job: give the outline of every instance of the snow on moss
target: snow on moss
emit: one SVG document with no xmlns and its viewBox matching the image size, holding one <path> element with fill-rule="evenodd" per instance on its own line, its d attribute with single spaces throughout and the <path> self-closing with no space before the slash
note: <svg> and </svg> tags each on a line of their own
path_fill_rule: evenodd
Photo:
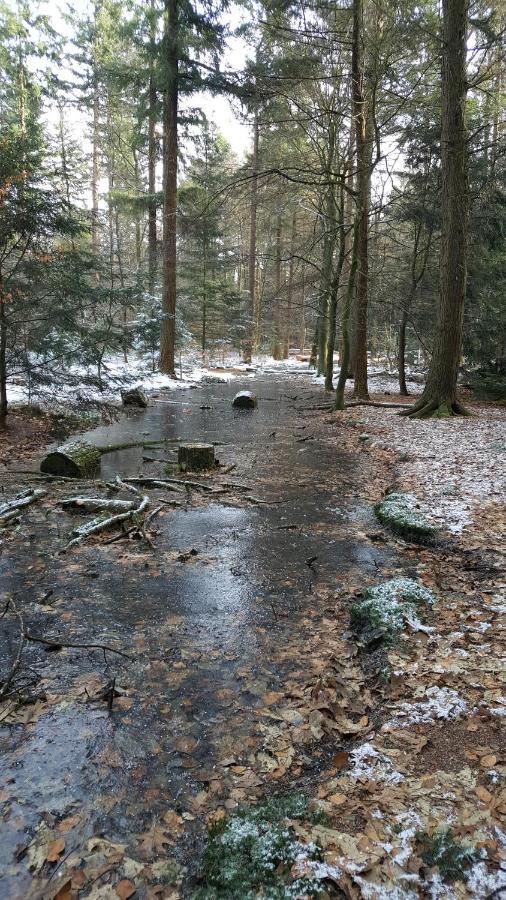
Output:
<svg viewBox="0 0 506 900">
<path fill-rule="evenodd" d="M 401 577 L 397 577 L 368 589 L 363 597 L 353 603 L 351 607 L 351 623 L 354 628 L 363 632 L 366 640 L 370 637 L 375 640 L 378 635 L 386 639 L 395 638 L 403 629 L 406 622 L 417 628 L 421 628 L 417 615 L 418 610 L 425 606 L 430 606 L 435 603 L 436 598 L 432 591 L 412 579 Z"/>
<path fill-rule="evenodd" d="M 438 530 L 435 525 L 431 524 L 422 510 L 418 499 L 413 494 L 395 492 L 388 495 L 375 506 L 375 512 L 380 522 L 395 532 L 411 539 L 418 540 L 432 540 L 437 536 Z"/>
</svg>

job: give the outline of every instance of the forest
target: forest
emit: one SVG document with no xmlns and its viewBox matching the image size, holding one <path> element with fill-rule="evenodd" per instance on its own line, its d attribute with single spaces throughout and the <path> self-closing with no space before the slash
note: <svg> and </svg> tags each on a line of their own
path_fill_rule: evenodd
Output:
<svg viewBox="0 0 506 900">
<path fill-rule="evenodd" d="M 504 743 L 506 394 L 506 6 L 497 0 L 0 0 L 0 877 L 8 900 L 219 900 L 337 898 L 353 900 L 488 900 L 506 898 L 506 748 Z"/>
</svg>

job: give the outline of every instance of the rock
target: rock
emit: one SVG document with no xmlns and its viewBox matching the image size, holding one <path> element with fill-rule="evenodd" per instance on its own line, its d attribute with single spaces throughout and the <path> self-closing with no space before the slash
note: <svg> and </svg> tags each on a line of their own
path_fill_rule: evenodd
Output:
<svg viewBox="0 0 506 900">
<path fill-rule="evenodd" d="M 121 391 L 122 402 L 124 406 L 132 406 L 140 408 L 146 408 L 148 405 L 148 400 L 146 395 L 140 387 L 136 387 Z"/>
<path fill-rule="evenodd" d="M 178 452 L 178 460 L 179 466 L 182 471 L 204 471 L 215 467 L 215 462 L 214 447 L 212 444 L 198 443 L 187 443 L 179 445 Z"/>
<path fill-rule="evenodd" d="M 99 469 L 102 450 L 83 441 L 75 440 L 61 446 L 47 454 L 42 461 L 40 468 L 42 473 L 74 478 L 84 478 L 93 477 Z"/>
<path fill-rule="evenodd" d="M 258 404 L 257 396 L 249 391 L 239 391 L 235 396 L 233 400 L 233 407 L 237 408 L 246 409 L 252 409 L 257 408 Z"/>
</svg>

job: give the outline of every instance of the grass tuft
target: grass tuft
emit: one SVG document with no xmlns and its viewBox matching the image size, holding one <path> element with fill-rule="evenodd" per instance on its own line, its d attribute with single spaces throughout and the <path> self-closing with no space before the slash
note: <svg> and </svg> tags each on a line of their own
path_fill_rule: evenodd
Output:
<svg viewBox="0 0 506 900">
<path fill-rule="evenodd" d="M 433 605 L 436 600 L 434 593 L 410 578 L 398 577 L 369 588 L 361 598 L 353 602 L 350 612 L 352 627 L 359 632 L 365 643 L 371 643 L 378 640 L 384 643 L 392 643 L 402 631 L 406 621 L 416 622 L 420 608 Z"/>
<path fill-rule="evenodd" d="M 421 847 L 421 855 L 425 864 L 431 868 L 437 867 L 442 880 L 448 883 L 459 880 L 464 880 L 466 871 L 479 857 L 477 851 L 472 847 L 455 841 L 450 829 L 439 829 L 430 835 L 426 832 L 417 834 L 417 839 Z"/>
</svg>

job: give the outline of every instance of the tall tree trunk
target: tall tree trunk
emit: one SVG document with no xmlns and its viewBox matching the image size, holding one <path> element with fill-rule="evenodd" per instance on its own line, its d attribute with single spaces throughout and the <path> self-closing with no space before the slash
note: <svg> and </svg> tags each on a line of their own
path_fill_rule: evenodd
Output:
<svg viewBox="0 0 506 900">
<path fill-rule="evenodd" d="M 163 122 L 164 140 L 163 159 L 164 167 L 163 248 L 163 275 L 160 370 L 165 373 L 175 377 L 175 353 L 176 277 L 177 191 L 178 129 L 178 0 L 165 0 L 166 19 L 165 32 L 165 67 L 166 73 Z"/>
<path fill-rule="evenodd" d="M 440 291 L 433 351 L 426 385 L 422 396 L 408 414 L 420 417 L 434 416 L 445 417 L 466 412 L 457 399 L 457 381 L 462 343 L 463 318 L 466 289 L 466 264 L 468 209 L 468 167 L 465 110 L 467 87 L 466 56 L 466 40 L 468 0 L 443 0 L 442 105 L 441 153 L 442 159 L 442 217 Z"/>
<path fill-rule="evenodd" d="M 350 320 L 351 312 L 355 290 L 355 286 L 358 258 L 358 242 L 360 227 L 360 218 L 357 210 L 356 216 L 353 228 L 353 235 L 351 253 L 351 260 L 345 301 L 343 309 L 342 322 L 342 353 L 339 376 L 336 390 L 334 408 L 340 410 L 344 409 L 345 403 L 344 396 L 350 361 Z"/>
<path fill-rule="evenodd" d="M 6 320 L 2 278 L 0 276 L 0 427 L 4 427 L 6 420 L 8 410 L 7 391 L 7 371 L 6 360 L 7 338 L 7 325 Z"/>
<path fill-rule="evenodd" d="M 256 296 L 256 251 L 257 229 L 258 183 L 259 130 L 258 109 L 255 105 L 253 128 L 253 144 L 251 174 L 250 219 L 248 266 L 248 290 L 249 296 L 247 337 L 243 347 L 243 358 L 245 362 L 251 363 L 255 340 Z"/>
<path fill-rule="evenodd" d="M 401 318 L 399 329 L 398 352 L 398 364 L 399 394 L 402 396 L 409 396 L 406 381 L 405 361 L 406 339 L 406 331 L 411 297 L 404 302 L 402 309 Z"/>
<path fill-rule="evenodd" d="M 149 84 L 148 133 L 148 192 L 149 196 L 148 213 L 148 284 L 150 293 L 153 294 L 155 288 L 157 269 L 157 212 L 155 195 L 156 191 L 156 159 L 157 155 L 156 132 L 156 112 L 157 96 L 153 58 L 150 62 Z M 153 11 L 155 0 L 151 0 L 151 13 L 150 36 L 151 40 L 150 57 L 154 54 L 156 38 L 156 26 Z"/>
<path fill-rule="evenodd" d="M 349 279 L 351 267 L 351 259 L 354 229 L 353 222 L 353 211 L 354 207 L 353 198 L 353 194 L 355 174 L 354 168 L 355 152 L 355 121 L 352 116 L 350 128 L 346 176 L 346 192 L 344 210 L 345 244 L 345 257 L 343 263 L 343 271 L 342 275 L 343 281 L 347 283 Z M 340 362 L 342 358 L 343 348 L 343 336 L 341 330 L 340 343 Z M 349 334 L 350 345 L 351 347 L 351 337 Z"/>
<path fill-rule="evenodd" d="M 299 344 L 301 353 L 304 352 L 306 337 L 305 307 L 305 265 L 302 266 L 301 285 L 301 294 L 300 317 L 300 331 Z"/>
<path fill-rule="evenodd" d="M 289 356 L 290 342 L 291 336 L 293 288 L 294 276 L 294 253 L 296 230 L 296 211 L 294 211 L 292 218 L 292 225 L 290 247 L 290 254 L 288 278 L 287 293 L 287 301 L 286 318 L 284 326 L 283 358 L 288 360 Z"/>
<path fill-rule="evenodd" d="M 273 334 L 273 358 L 278 361 L 281 357 L 280 331 L 281 319 L 281 270 L 282 248 L 282 222 L 281 215 L 278 214 L 276 228 L 276 244 L 275 267 L 275 287 L 276 295 L 274 299 Z"/>
<path fill-rule="evenodd" d="M 370 112 L 367 107 L 367 101 L 365 87 L 363 39 L 363 29 L 364 5 L 363 0 L 353 0 L 352 76 L 353 112 L 356 132 L 357 178 L 357 211 L 359 218 L 357 277 L 355 303 L 355 323 L 354 396 L 361 399 L 368 399 L 367 368 L 367 318 L 368 296 L 368 232 L 371 183 L 372 153 L 372 127 Z"/>
<path fill-rule="evenodd" d="M 333 391 L 333 385 L 334 355 L 336 335 L 336 326 L 338 295 L 345 255 L 346 243 L 346 232 L 344 220 L 344 188 L 341 184 L 340 192 L 339 213 L 340 220 L 339 225 L 339 253 L 335 271 L 333 275 L 332 280 L 329 302 L 329 322 L 327 344 L 327 352 L 325 382 L 325 389 L 329 391 Z M 336 217 L 334 211 L 333 222 L 333 227 L 336 228 Z"/>
</svg>

